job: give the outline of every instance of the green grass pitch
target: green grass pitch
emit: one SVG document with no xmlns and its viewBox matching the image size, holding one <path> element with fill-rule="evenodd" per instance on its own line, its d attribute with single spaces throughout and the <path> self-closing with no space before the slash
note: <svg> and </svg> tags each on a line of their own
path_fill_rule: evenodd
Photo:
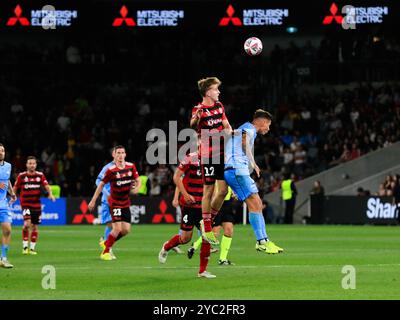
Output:
<svg viewBox="0 0 400 320">
<path fill-rule="evenodd" d="M 272 240 L 285 249 L 283 254 L 269 255 L 256 251 L 253 233 L 250 226 L 236 226 L 229 258 L 235 262 L 236 266 L 217 266 L 219 253 L 212 254 L 208 270 L 217 275 L 216 279 L 197 278 L 199 258 L 198 251 L 190 261 L 185 254 L 170 252 L 166 265 L 159 265 L 158 253 L 162 244 L 178 231 L 178 225 L 132 225 L 132 233 L 115 245 L 114 252 L 119 259 L 112 261 L 101 261 L 98 240 L 104 230 L 103 226 L 86 226 L 40 227 L 37 256 L 22 256 L 21 251 L 21 227 L 14 227 L 9 259 L 14 265 L 13 269 L 0 269 L 0 299 L 133 299 L 137 300 L 178 299 L 260 299 L 264 300 L 279 299 L 400 299 L 400 228 L 392 226 L 340 226 L 276 225 L 266 226 Z M 42 268 L 46 265 L 54 266 L 56 271 L 56 290 L 43 290 L 42 285 Z M 353 265 L 356 271 L 356 289 L 342 289 L 342 279 L 347 275 L 341 272 L 344 265 Z M 188 244 L 181 247 L 186 251 Z"/>
</svg>

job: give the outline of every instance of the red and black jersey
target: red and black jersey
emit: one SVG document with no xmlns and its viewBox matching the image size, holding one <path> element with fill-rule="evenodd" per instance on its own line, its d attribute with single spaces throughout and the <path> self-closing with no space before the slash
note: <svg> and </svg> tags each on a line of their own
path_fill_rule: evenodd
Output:
<svg viewBox="0 0 400 320">
<path fill-rule="evenodd" d="M 102 180 L 105 184 L 110 182 L 110 195 L 108 199 L 109 204 L 111 208 L 126 208 L 130 206 L 129 194 L 134 182 L 139 176 L 139 175 L 135 166 L 133 163 L 126 162 L 124 168 L 120 169 L 115 164 L 108 168 Z"/>
<path fill-rule="evenodd" d="M 196 202 L 192 204 L 186 204 L 183 195 L 180 196 L 179 202 L 180 206 L 195 208 L 201 208 L 201 203 L 203 195 L 203 182 L 201 170 L 200 161 L 197 153 L 190 153 L 179 163 L 178 169 L 185 173 L 182 181 L 186 191 L 193 196 Z"/>
<path fill-rule="evenodd" d="M 42 172 L 34 171 L 32 174 L 26 171 L 19 174 L 16 180 L 15 185 L 17 192 L 20 191 L 20 201 L 22 209 L 30 209 L 34 211 L 41 210 L 41 204 L 40 200 L 41 192 L 41 188 L 49 184 L 45 176 Z"/>
<path fill-rule="evenodd" d="M 224 147 L 223 138 L 218 135 L 214 138 L 212 138 L 212 133 L 219 133 L 225 129 L 222 123 L 223 120 L 227 120 L 224 107 L 221 102 L 217 102 L 212 106 L 205 106 L 200 103 L 192 109 L 192 119 L 198 110 L 202 108 L 202 114 L 198 126 L 197 130 L 198 136 L 200 143 L 200 150 L 201 158 L 210 158 L 219 156 L 224 153 Z M 207 130 L 210 135 L 208 139 L 201 130 Z M 203 134 L 203 140 L 201 135 Z"/>
</svg>

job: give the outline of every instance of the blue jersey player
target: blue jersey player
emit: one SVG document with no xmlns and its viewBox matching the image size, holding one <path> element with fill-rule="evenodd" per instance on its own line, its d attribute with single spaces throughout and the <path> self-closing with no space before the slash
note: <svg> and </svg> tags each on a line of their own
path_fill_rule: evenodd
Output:
<svg viewBox="0 0 400 320">
<path fill-rule="evenodd" d="M 102 191 L 101 207 L 100 222 L 102 224 L 106 224 L 104 235 L 100 239 L 100 247 L 103 240 L 107 240 L 109 235 L 112 230 L 112 218 L 110 212 L 109 204 L 108 202 L 108 198 L 110 194 L 110 183 L 106 183 Z M 97 177 L 96 182 L 97 187 L 104 177 L 105 174 L 109 167 L 115 165 L 115 150 L 113 147 L 112 151 L 113 161 L 112 161 L 104 166 L 101 171 Z M 117 259 L 113 253 L 110 249 L 110 254 L 113 259 Z"/>
<path fill-rule="evenodd" d="M 10 194 L 10 203 L 16 202 L 16 196 L 14 192 L 10 181 L 11 171 L 11 164 L 5 161 L 5 150 L 4 146 L 0 143 L 0 221 L 2 232 L 1 251 L 1 255 L 0 266 L 6 268 L 11 268 L 14 266 L 7 260 L 7 254 L 11 238 L 11 231 L 12 215 L 9 206 L 7 195 Z"/>
<path fill-rule="evenodd" d="M 243 201 L 247 204 L 249 211 L 249 220 L 256 237 L 256 250 L 270 254 L 283 252 L 283 249 L 277 246 L 271 241 L 270 241 L 266 232 L 265 221 L 262 212 L 262 201 L 258 193 L 258 189 L 254 181 L 250 176 L 250 170 L 254 170 L 258 177 L 260 176 L 260 168 L 256 165 L 252 151 L 257 134 L 265 135 L 269 130 L 272 118 L 270 113 L 261 109 L 255 111 L 252 122 L 246 122 L 234 131 L 233 135 L 228 141 L 225 148 L 225 163 L 224 176 L 227 183 L 235 193 L 239 200 Z"/>
</svg>

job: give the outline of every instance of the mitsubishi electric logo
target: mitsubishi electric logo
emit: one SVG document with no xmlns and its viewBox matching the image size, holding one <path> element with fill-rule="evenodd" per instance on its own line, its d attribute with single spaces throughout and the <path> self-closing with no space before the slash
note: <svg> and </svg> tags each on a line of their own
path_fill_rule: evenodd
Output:
<svg viewBox="0 0 400 320">
<path fill-rule="evenodd" d="M 289 15 L 289 10 L 285 8 L 283 9 L 258 9 L 260 8 L 244 9 L 242 11 L 242 21 L 239 17 L 235 16 L 235 10 L 232 5 L 229 5 L 226 11 L 227 17 L 223 17 L 220 21 L 218 26 L 227 26 L 231 24 L 235 26 L 255 26 L 278 25 L 282 25 L 284 22 L 284 18 L 287 18 Z"/>
<path fill-rule="evenodd" d="M 283 19 L 289 16 L 289 9 L 250 9 L 248 10 L 243 10 L 243 22 L 245 26 L 252 26 L 273 25 L 283 25 Z"/>
<path fill-rule="evenodd" d="M 47 5 L 40 9 L 35 9 L 31 10 L 31 16 L 30 20 L 24 15 L 22 7 L 18 3 L 14 10 L 15 16 L 9 18 L 6 25 L 9 26 L 14 26 L 18 25 L 25 26 L 39 26 L 45 29 L 56 29 L 56 27 L 66 27 L 71 26 L 72 20 L 77 18 L 78 14 L 77 10 L 56 10 L 53 6 Z"/>
<path fill-rule="evenodd" d="M 224 17 L 220 20 L 219 25 L 220 26 L 226 26 L 231 23 L 236 26 L 240 26 L 242 25 L 242 21 L 237 17 L 234 17 L 235 10 L 232 5 L 229 5 L 226 11 L 228 17 Z"/>
<path fill-rule="evenodd" d="M 345 29 L 355 29 L 357 24 L 379 24 L 383 23 L 385 15 L 388 15 L 390 9 L 386 6 L 355 7 L 350 5 L 343 6 L 340 12 L 344 15 L 340 15 L 338 7 L 336 3 L 332 3 L 329 10 L 330 14 L 326 15 L 321 23 L 325 25 L 336 24 L 340 24 Z"/>
<path fill-rule="evenodd" d="M 120 13 L 120 17 L 115 19 L 112 25 L 115 27 L 119 27 L 123 25 L 129 26 L 131 27 L 135 26 L 142 27 L 150 27 L 169 26 L 173 27 L 178 26 L 180 21 L 184 19 L 184 10 L 136 10 L 136 22 L 132 17 L 128 17 L 129 12 L 126 6 L 122 6 Z"/>
<path fill-rule="evenodd" d="M 325 17 L 322 23 L 325 25 L 330 24 L 334 21 L 338 24 L 342 24 L 343 16 L 339 14 L 337 14 L 338 10 L 338 8 L 336 4 L 334 3 L 333 2 L 329 10 L 330 11 L 330 15 L 325 16 Z"/>
<path fill-rule="evenodd" d="M 22 17 L 22 9 L 18 3 L 14 11 L 15 15 L 15 17 L 10 17 L 7 23 L 7 26 L 13 26 L 17 24 L 17 23 L 23 26 L 28 26 L 30 25 L 29 21 L 26 17 Z"/>
<path fill-rule="evenodd" d="M 129 11 L 128 10 L 126 7 L 127 6 L 122 6 L 120 10 L 120 17 L 116 18 L 115 19 L 112 25 L 115 27 L 118 27 L 124 24 L 124 23 L 128 26 L 135 26 L 136 24 L 136 23 L 133 18 L 129 17 L 127 17 Z"/>
<path fill-rule="evenodd" d="M 137 20 L 138 26 L 148 27 L 161 26 L 178 26 L 179 20 L 184 18 L 184 10 L 138 10 L 137 13 Z"/>
</svg>

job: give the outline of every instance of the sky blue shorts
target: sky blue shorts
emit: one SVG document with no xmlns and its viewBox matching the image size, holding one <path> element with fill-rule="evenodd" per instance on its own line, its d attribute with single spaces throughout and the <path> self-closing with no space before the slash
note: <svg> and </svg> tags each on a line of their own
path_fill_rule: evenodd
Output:
<svg viewBox="0 0 400 320">
<path fill-rule="evenodd" d="M 12 223 L 12 214 L 11 210 L 3 208 L 1 209 L 0 210 L 0 223 Z"/>
<path fill-rule="evenodd" d="M 224 176 L 226 181 L 233 191 L 237 196 L 239 200 L 243 201 L 253 194 L 258 193 L 258 189 L 254 180 L 247 174 L 237 174 L 237 169 L 229 169 L 224 171 Z"/>
<path fill-rule="evenodd" d="M 101 205 L 101 211 L 100 222 L 101 224 L 105 224 L 111 222 L 112 220 L 110 212 L 109 204 L 106 202 L 102 202 Z"/>
</svg>

